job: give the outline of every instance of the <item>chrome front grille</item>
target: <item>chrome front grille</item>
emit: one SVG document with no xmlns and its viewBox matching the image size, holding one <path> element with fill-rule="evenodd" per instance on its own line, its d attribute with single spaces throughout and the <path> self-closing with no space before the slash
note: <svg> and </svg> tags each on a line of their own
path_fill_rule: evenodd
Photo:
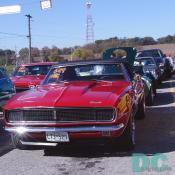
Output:
<svg viewBox="0 0 175 175">
<path fill-rule="evenodd" d="M 48 109 L 44 109 L 40 108 L 42 109 L 26 109 L 14 110 L 8 111 L 6 115 L 7 117 L 8 122 L 49 122 L 53 123 L 74 122 L 90 122 L 111 121 L 114 119 L 115 115 L 115 110 L 112 108 L 60 108 Z"/>
</svg>

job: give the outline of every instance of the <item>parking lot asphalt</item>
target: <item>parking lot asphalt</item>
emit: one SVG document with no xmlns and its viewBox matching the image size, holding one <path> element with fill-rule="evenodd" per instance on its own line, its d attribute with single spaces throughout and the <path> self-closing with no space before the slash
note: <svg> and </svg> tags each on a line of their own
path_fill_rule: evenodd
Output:
<svg viewBox="0 0 175 175">
<path fill-rule="evenodd" d="M 136 121 L 136 140 L 137 144 L 134 150 L 129 152 L 123 151 L 117 148 L 115 149 L 111 149 L 107 147 L 78 145 L 73 147 L 61 147 L 56 150 L 50 155 L 46 155 L 43 150 L 22 150 L 12 149 L 12 146 L 9 134 L 1 131 L 0 136 L 0 175 L 11 175 L 9 174 L 18 175 L 48 175 L 48 174 L 52 175 L 60 174 L 67 175 L 71 174 L 82 175 L 103 175 L 110 174 L 108 175 L 127 174 L 142 174 L 146 175 L 153 174 L 161 174 L 174 175 L 175 169 L 175 76 L 169 80 L 164 81 L 157 91 L 157 96 L 154 105 L 146 108 L 146 118 L 143 120 Z M 133 161 L 133 154 L 140 153 L 148 160 L 153 160 L 155 154 L 160 153 L 167 159 L 161 162 L 168 167 L 158 172 L 150 167 L 154 164 L 151 162 L 143 172 L 134 172 L 134 167 L 137 163 Z"/>
</svg>

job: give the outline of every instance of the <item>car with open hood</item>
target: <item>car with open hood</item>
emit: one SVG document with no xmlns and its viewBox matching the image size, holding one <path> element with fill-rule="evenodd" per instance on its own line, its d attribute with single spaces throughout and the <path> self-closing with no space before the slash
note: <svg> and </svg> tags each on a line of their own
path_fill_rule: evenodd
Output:
<svg viewBox="0 0 175 175">
<path fill-rule="evenodd" d="M 15 85 L 17 91 L 19 91 L 28 90 L 31 86 L 35 86 L 40 84 L 44 79 L 46 75 L 50 69 L 53 64 L 56 64 L 53 62 L 41 62 L 39 63 L 24 64 L 19 66 L 18 66 L 12 74 L 11 79 Z"/>
<path fill-rule="evenodd" d="M 4 68 L 0 68 L 0 113 L 2 110 L 2 108 L 11 97 L 16 93 L 15 88 L 12 82 L 6 73 L 5 69 Z"/>
<path fill-rule="evenodd" d="M 52 67 L 41 86 L 20 93 L 15 96 L 8 102 L 4 108 L 4 116 L 5 130 L 11 132 L 13 142 L 16 147 L 20 148 L 25 145 L 56 146 L 62 143 L 76 143 L 76 141 L 109 141 L 120 144 L 127 148 L 133 148 L 135 144 L 135 118 L 143 119 L 145 116 L 144 86 L 140 77 L 133 74 L 127 61 L 123 59 L 113 59 L 109 60 L 99 60 L 72 62 L 63 63 Z"/>
</svg>

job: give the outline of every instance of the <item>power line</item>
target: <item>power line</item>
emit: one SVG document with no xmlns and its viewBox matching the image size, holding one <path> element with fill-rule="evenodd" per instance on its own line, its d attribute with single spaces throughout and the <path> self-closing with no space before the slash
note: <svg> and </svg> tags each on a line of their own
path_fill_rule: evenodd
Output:
<svg viewBox="0 0 175 175">
<path fill-rule="evenodd" d="M 26 37 L 26 35 L 25 35 L 14 33 L 1 32 L 0 33 L 1 34 L 12 36 L 22 37 Z"/>
<path fill-rule="evenodd" d="M 84 40 L 84 38 L 75 36 L 70 35 L 72 36 L 64 36 L 52 35 L 42 34 L 44 35 L 38 34 L 34 34 L 32 35 L 36 37 L 49 38 L 61 38 L 59 39 L 63 38 L 61 39 L 68 38 L 72 38 Z M 16 36 L 17 37 L 22 37 L 22 38 L 26 37 L 26 35 L 14 33 L 0 32 L 0 34 L 7 35 L 8 35 L 8 37 L 12 36 L 12 37 Z M 5 38 L 4 36 L 3 38 Z"/>
</svg>

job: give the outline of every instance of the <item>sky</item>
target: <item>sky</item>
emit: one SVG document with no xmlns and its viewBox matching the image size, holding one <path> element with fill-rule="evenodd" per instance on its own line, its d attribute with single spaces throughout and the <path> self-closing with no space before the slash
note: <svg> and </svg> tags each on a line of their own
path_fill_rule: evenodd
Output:
<svg viewBox="0 0 175 175">
<path fill-rule="evenodd" d="M 40 0 L 0 0 L 0 6 L 14 5 L 19 4 L 22 8 L 21 14 L 0 15 L 0 49 L 11 49 L 19 51 L 22 47 L 28 47 L 28 41 L 26 36 L 28 32 L 27 19 L 24 15 L 29 14 L 33 17 L 31 22 L 32 36 L 32 47 L 36 47 L 41 48 L 45 46 L 51 47 L 55 45 L 60 48 L 86 44 L 86 0 L 52 0 L 52 8 L 44 11 L 40 9 Z M 107 39 L 111 37 L 117 37 L 121 38 L 128 37 L 139 37 L 150 36 L 157 38 L 168 35 L 175 35 L 175 0 L 100 0 L 91 0 L 92 4 L 91 13 L 95 24 L 94 26 L 95 40 L 102 39 Z"/>
</svg>

